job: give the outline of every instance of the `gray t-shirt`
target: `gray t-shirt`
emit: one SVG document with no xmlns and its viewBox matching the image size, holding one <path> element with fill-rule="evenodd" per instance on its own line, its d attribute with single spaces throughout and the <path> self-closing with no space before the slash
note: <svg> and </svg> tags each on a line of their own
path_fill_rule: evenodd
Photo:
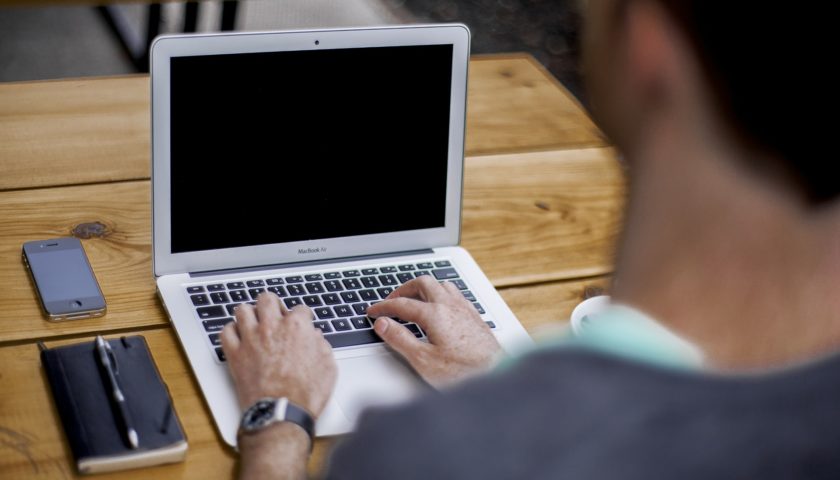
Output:
<svg viewBox="0 0 840 480">
<path fill-rule="evenodd" d="M 405 406 L 371 411 L 365 414 L 357 431 L 336 446 L 326 476 L 335 479 L 538 479 L 542 478 L 595 479 L 840 479 L 840 355 L 810 365 L 766 375 L 716 376 L 662 368 L 576 348 L 558 349 L 531 354 L 507 370 L 473 380 L 447 392 L 429 394 Z"/>
</svg>

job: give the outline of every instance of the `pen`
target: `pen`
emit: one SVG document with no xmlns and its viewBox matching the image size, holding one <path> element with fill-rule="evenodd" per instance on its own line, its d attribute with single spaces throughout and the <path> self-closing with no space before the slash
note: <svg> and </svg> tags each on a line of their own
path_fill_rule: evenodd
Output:
<svg viewBox="0 0 840 480">
<path fill-rule="evenodd" d="M 110 357 L 113 353 L 109 343 L 104 340 L 102 336 L 96 336 L 96 347 L 101 365 L 107 378 L 109 388 L 112 400 L 116 407 L 116 416 L 120 422 L 125 434 L 127 440 L 132 449 L 138 448 L 139 440 L 136 430 L 133 426 L 129 412 L 126 403 L 126 399 L 119 385 L 115 371 L 112 363 Z"/>
</svg>

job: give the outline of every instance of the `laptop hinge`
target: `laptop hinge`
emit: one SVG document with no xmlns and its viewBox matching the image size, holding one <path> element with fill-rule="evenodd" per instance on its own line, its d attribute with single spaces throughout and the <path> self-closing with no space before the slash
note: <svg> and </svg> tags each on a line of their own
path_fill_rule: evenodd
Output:
<svg viewBox="0 0 840 480">
<path fill-rule="evenodd" d="M 213 276 L 221 274 L 229 274 L 244 273 L 258 271 L 281 268 L 290 268 L 306 266 L 313 266 L 330 264 L 343 262 L 380 259 L 393 257 L 433 253 L 433 249 L 422 249 L 420 250 L 415 250 L 382 254 L 369 255 L 318 260 L 267 265 L 230 269 L 213 270 L 209 271 L 189 272 L 189 277 L 198 277 Z"/>
</svg>

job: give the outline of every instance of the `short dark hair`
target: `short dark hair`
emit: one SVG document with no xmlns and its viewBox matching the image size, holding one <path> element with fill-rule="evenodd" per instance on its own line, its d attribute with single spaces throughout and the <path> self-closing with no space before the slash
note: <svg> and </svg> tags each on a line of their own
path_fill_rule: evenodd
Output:
<svg viewBox="0 0 840 480">
<path fill-rule="evenodd" d="M 752 168 L 780 170 L 811 204 L 821 204 L 840 197 L 840 175 L 833 173 L 838 155 L 829 145 L 837 123 L 831 116 L 839 115 L 836 90 L 840 88 L 836 74 L 828 72 L 836 69 L 836 20 L 832 8 L 816 8 L 821 5 L 828 7 L 831 3 L 811 2 L 801 3 L 772 0 L 658 0 L 683 30 L 695 50 L 723 115 L 749 144 L 771 154 L 772 160 L 747 159 Z"/>
</svg>

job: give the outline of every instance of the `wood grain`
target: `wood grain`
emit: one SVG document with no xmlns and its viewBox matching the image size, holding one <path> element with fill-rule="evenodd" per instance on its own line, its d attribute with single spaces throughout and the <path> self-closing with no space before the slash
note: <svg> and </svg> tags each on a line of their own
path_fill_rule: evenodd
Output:
<svg viewBox="0 0 840 480">
<path fill-rule="evenodd" d="M 26 479 L 75 477 L 74 467 L 40 363 L 38 349 L 34 344 L 0 347 L 0 391 L 15 393 L 0 395 L 0 471 L 9 478 Z M 167 326 L 147 331 L 126 333 L 144 335 L 148 342 L 157 366 L 173 397 L 176 410 L 188 436 L 189 448 L 187 460 L 183 463 L 98 476 L 96 478 L 195 478 L 208 479 L 232 477 L 236 467 L 236 456 L 226 447 L 216 431 L 214 423 L 176 338 Z M 504 289 L 502 295 L 532 335 L 538 335 L 563 324 L 576 304 L 583 299 L 587 290 L 595 291 L 606 286 L 607 278 L 598 278 L 561 282 L 536 286 Z M 309 466 L 310 475 L 314 475 L 324 467 L 331 446 L 336 439 L 322 439 L 317 441 Z M 92 336 L 68 340 L 49 342 L 48 346 L 92 340 Z"/>
<path fill-rule="evenodd" d="M 604 146 L 608 144 L 603 135 L 574 97 L 530 55 L 520 55 L 475 57 L 470 66 L 466 143 L 467 155 L 493 154 L 514 151 L 578 148 L 593 146 Z"/>
<path fill-rule="evenodd" d="M 149 159 L 150 143 L 149 128 L 149 83 L 147 75 L 125 77 L 16 83 L 0 84 L 0 167 L 3 173 L 0 177 L 0 190 L 55 185 L 63 185 L 142 178 L 148 178 L 150 174 Z"/>
<path fill-rule="evenodd" d="M 148 181 L 0 192 L 0 344 L 23 340 L 166 324 L 168 320 L 156 296 L 151 263 L 150 185 Z M 497 287 L 602 274 L 611 271 L 611 251 L 619 226 L 623 181 L 610 149 L 581 150 L 470 158 L 466 168 L 462 241 Z M 31 283 L 20 259 L 20 247 L 25 241 L 68 236 L 76 224 L 99 221 L 107 227 L 107 235 L 82 241 L 108 303 L 106 317 L 51 323 L 43 318 Z"/>
<path fill-rule="evenodd" d="M 0 190 L 150 178 L 150 116 L 148 75 L 123 77 L 13 83 L 0 83 Z M 467 155 L 484 154 L 524 149 L 574 148 L 605 144 L 598 131 L 574 99 L 528 55 L 482 57 L 471 62 L 466 147 Z"/>
<path fill-rule="evenodd" d="M 598 295 L 607 294 L 610 280 L 608 276 L 598 276 L 586 279 L 562 281 L 530 286 L 503 288 L 498 291 L 505 301 L 532 337 L 536 338 L 551 335 L 567 326 L 572 311 L 577 304 L 586 299 Z"/>
<path fill-rule="evenodd" d="M 624 194 L 624 177 L 611 149 L 588 149 L 478 157 L 472 157 L 466 162 L 462 243 L 470 252 L 496 287 L 526 284 L 604 274 L 612 270 L 612 253 L 620 228 Z"/>
</svg>

